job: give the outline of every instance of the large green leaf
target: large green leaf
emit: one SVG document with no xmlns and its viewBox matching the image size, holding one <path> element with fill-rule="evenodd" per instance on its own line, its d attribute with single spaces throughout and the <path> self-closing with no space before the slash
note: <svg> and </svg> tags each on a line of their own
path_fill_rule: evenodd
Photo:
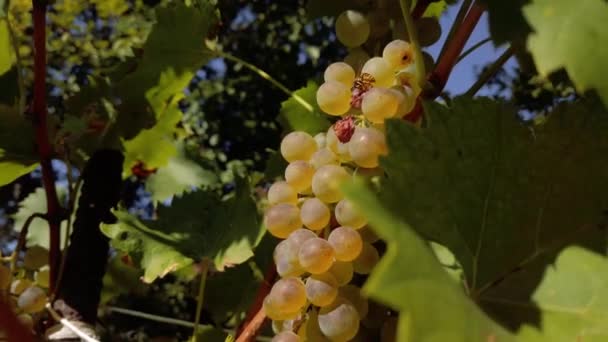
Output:
<svg viewBox="0 0 608 342">
<path fill-rule="evenodd" d="M 531 0 L 481 0 L 487 7 L 489 14 L 489 18 L 490 30 L 493 41 L 497 44 L 501 44 L 510 41 L 519 41 L 524 39 L 529 34 L 531 30 L 522 13 L 522 7 Z"/>
<path fill-rule="evenodd" d="M 258 218 L 257 209 L 250 192 L 248 183 L 239 179 L 236 192 L 228 199 L 222 200 L 214 192 L 206 191 L 191 192 L 173 200 L 171 207 L 162 207 L 158 209 L 159 220 L 143 222 L 124 212 L 117 212 L 119 223 L 102 226 L 102 231 L 112 239 L 112 243 L 116 248 L 132 255 L 145 271 L 144 279 L 149 282 L 170 272 L 190 264 L 193 259 L 210 259 L 219 271 L 228 266 L 244 262 L 253 255 L 252 251 L 264 233 Z"/>
<path fill-rule="evenodd" d="M 524 14 L 536 32 L 529 37 L 528 46 L 533 56 L 538 69 L 542 73 L 546 74 L 564 67 L 579 91 L 591 89 L 596 89 L 604 103 L 608 108 L 608 62 L 608 47 L 606 43 L 608 39 L 608 3 L 604 0 L 582 0 L 578 1 L 558 0 L 535 0 L 530 4 L 524 7 Z"/>
<path fill-rule="evenodd" d="M 605 175 L 608 168 L 608 115 L 598 102 L 561 106 L 552 113 L 547 123 L 534 129 L 524 126 L 510 107 L 486 99 L 474 100 L 457 97 L 450 108 L 436 103 L 426 105 L 429 127 L 423 130 L 401 121 L 387 122 L 387 134 L 390 154 L 380 162 L 387 173 L 378 198 L 392 215 L 409 224 L 426 238 L 443 244 L 451 250 L 462 265 L 469 293 L 488 313 L 513 330 L 525 322 L 538 322 L 545 312 L 531 303 L 531 296 L 541 280 L 545 268 L 565 244 L 578 243 L 598 250 L 605 249 L 606 233 L 596 228 L 603 218 L 603 212 L 608 206 L 608 179 Z M 513 301 L 527 304 L 514 307 L 507 304 Z"/>
<path fill-rule="evenodd" d="M 12 48 L 11 40 L 8 23 L 8 19 L 0 17 L 0 75 L 4 74 L 7 71 L 11 68 L 15 60 L 14 52 Z M 0 15 L 3 10 L 0 8 Z M 0 6 L 2 5 L 0 2 Z"/>
<path fill-rule="evenodd" d="M 320 132 L 325 131 L 329 128 L 331 124 L 325 115 L 321 113 L 316 101 L 316 93 L 318 86 L 315 82 L 309 81 L 306 87 L 300 89 L 295 91 L 295 95 L 300 97 L 314 108 L 312 111 L 306 108 L 292 96 L 282 103 L 279 116 L 279 120 L 285 131 L 304 131 L 313 135 Z"/>
<path fill-rule="evenodd" d="M 400 311 L 400 321 L 398 331 L 398 341 L 403 342 L 479 342 L 498 341 L 505 342 L 512 341 L 510 334 L 491 320 L 468 298 L 460 287 L 446 273 L 426 243 L 401 219 L 383 205 L 369 189 L 359 183 L 346 189 L 347 196 L 359 206 L 365 209 L 366 215 L 378 234 L 388 242 L 388 248 L 381 261 L 375 268 L 362 290 L 371 297 Z"/>
</svg>

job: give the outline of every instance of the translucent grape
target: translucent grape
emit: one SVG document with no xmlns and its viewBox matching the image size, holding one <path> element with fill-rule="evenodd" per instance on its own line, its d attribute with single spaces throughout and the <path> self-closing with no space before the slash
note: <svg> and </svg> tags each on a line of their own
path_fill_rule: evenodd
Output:
<svg viewBox="0 0 608 342">
<path fill-rule="evenodd" d="M 323 274 L 313 275 L 307 278 L 305 285 L 307 298 L 314 305 L 321 307 L 326 306 L 332 303 L 338 294 L 338 285 L 337 281 L 331 273 L 321 273 Z"/>
<path fill-rule="evenodd" d="M 332 274 L 337 281 L 339 286 L 343 286 L 347 284 L 352 280 L 354 271 L 352 263 L 347 262 L 336 261 L 332 265 L 328 272 L 328 273 Z"/>
<path fill-rule="evenodd" d="M 276 266 L 277 272 L 281 277 L 299 276 L 305 272 L 304 268 L 299 264 L 298 253 L 300 245 L 297 241 L 289 240 L 282 240 L 275 248 L 273 254 L 273 258 Z"/>
<path fill-rule="evenodd" d="M 2 264 L 0 264 L 0 292 L 4 290 L 8 289 L 11 279 L 11 273 L 10 268 Z"/>
<path fill-rule="evenodd" d="M 356 47 L 361 45 L 368 39 L 370 32 L 370 26 L 366 17 L 359 12 L 352 10 L 347 10 L 340 14 L 336 20 L 336 34 L 339 41 L 347 47 Z"/>
<path fill-rule="evenodd" d="M 317 198 L 311 198 L 304 201 L 300 210 L 300 217 L 303 224 L 308 228 L 312 230 L 320 230 L 329 224 L 331 216 L 330 210 L 327 205 Z"/>
<path fill-rule="evenodd" d="M 363 246 L 361 252 L 357 258 L 352 261 L 355 273 L 362 274 L 368 274 L 372 271 L 373 267 L 377 264 L 379 260 L 379 256 L 378 252 L 375 247 L 368 243 L 363 243 Z"/>
<path fill-rule="evenodd" d="M 272 338 L 271 342 L 300 342 L 301 340 L 299 336 L 293 332 L 291 331 L 284 331 L 276 335 Z"/>
<path fill-rule="evenodd" d="M 337 202 L 343 198 L 343 195 L 340 189 L 342 183 L 350 178 L 350 176 L 346 170 L 342 167 L 337 165 L 326 165 L 321 167 L 316 171 L 312 181 L 312 190 L 316 197 L 326 203 L 333 203 Z"/>
<path fill-rule="evenodd" d="M 342 62 L 336 62 L 329 65 L 326 69 L 324 73 L 324 78 L 325 82 L 336 81 L 345 85 L 348 87 L 352 87 L 356 76 L 353 68 L 349 64 Z"/>
<path fill-rule="evenodd" d="M 339 224 L 343 226 L 348 226 L 357 229 L 361 228 L 367 224 L 367 219 L 362 215 L 362 211 L 356 207 L 352 202 L 346 199 L 343 199 L 339 202 L 338 202 L 335 208 L 335 217 Z"/>
<path fill-rule="evenodd" d="M 396 114 L 399 107 L 400 95 L 389 89 L 380 87 L 374 87 L 364 94 L 362 102 L 361 109 L 365 117 L 371 122 L 380 124 L 384 123 L 385 119 L 392 117 Z"/>
<path fill-rule="evenodd" d="M 285 238 L 293 231 L 301 227 L 302 223 L 300 219 L 300 213 L 298 207 L 292 204 L 280 203 L 269 208 L 266 212 L 264 218 L 264 224 L 269 232 L 274 236 L 280 238 Z"/>
<path fill-rule="evenodd" d="M 289 163 L 297 160 L 308 160 L 313 153 L 317 150 L 316 140 L 306 132 L 295 131 L 286 135 L 281 142 L 280 148 L 281 154 Z"/>
<path fill-rule="evenodd" d="M 369 306 L 368 299 L 361 294 L 361 289 L 354 285 L 351 284 L 344 286 L 339 289 L 339 295 L 343 298 L 350 302 L 356 309 L 359 315 L 360 319 L 364 318 L 368 313 Z"/>
<path fill-rule="evenodd" d="M 324 165 L 328 165 L 331 164 L 335 165 L 339 164 L 339 160 L 337 155 L 332 151 L 328 148 L 321 148 L 315 152 L 312 156 L 309 162 L 315 170 Z"/>
<path fill-rule="evenodd" d="M 309 311 L 307 320 L 305 323 L 304 336 L 306 341 L 315 342 L 327 342 L 331 340 L 324 336 L 319 327 L 318 314 L 317 310 L 313 309 L 313 310 Z"/>
<path fill-rule="evenodd" d="M 25 313 L 33 313 L 42 311 L 44 309 L 47 299 L 45 291 L 40 288 L 36 286 L 30 286 L 22 292 L 19 296 L 17 304 L 20 309 Z"/>
<path fill-rule="evenodd" d="M 304 284 L 299 278 L 293 277 L 286 277 L 278 280 L 273 286 L 268 296 L 272 308 L 279 312 L 288 313 L 296 312 L 302 309 L 306 303 L 306 292 Z"/>
<path fill-rule="evenodd" d="M 319 274 L 328 271 L 334 261 L 334 251 L 330 244 L 325 240 L 321 238 L 314 238 L 306 241 L 301 245 L 298 254 L 299 264 L 308 272 L 312 274 Z"/>
<path fill-rule="evenodd" d="M 344 62 L 348 64 L 356 71 L 360 71 L 365 63 L 366 63 L 366 61 L 370 59 L 370 57 L 363 49 L 359 48 L 355 48 L 351 50 L 350 50 L 349 54 L 345 57 Z"/>
<path fill-rule="evenodd" d="M 326 137 L 326 143 L 328 148 L 337 155 L 341 162 L 346 162 L 352 160 L 349 154 L 348 147 L 348 143 L 343 143 L 339 141 L 332 126 L 328 129 Z"/>
<path fill-rule="evenodd" d="M 286 182 L 282 181 L 275 182 L 269 189 L 267 197 L 270 204 L 272 205 L 282 203 L 298 204 L 298 199 L 296 191 Z"/>
<path fill-rule="evenodd" d="M 19 279 L 15 279 L 11 284 L 10 292 L 14 295 L 19 295 L 26 289 L 32 285 L 32 283 L 30 280 L 23 278 Z"/>
<path fill-rule="evenodd" d="M 332 230 L 328 238 L 328 241 L 334 250 L 336 260 L 341 261 L 346 261 L 346 262 L 354 260 L 361 252 L 363 242 L 358 232 L 352 228 L 343 226 Z"/>
<path fill-rule="evenodd" d="M 401 118 L 412 111 L 415 105 L 416 100 L 416 96 L 412 88 L 408 86 L 394 86 L 388 90 L 393 93 L 397 97 L 399 105 L 393 117 Z"/>
<path fill-rule="evenodd" d="M 296 230 L 289 235 L 287 239 L 288 240 L 292 242 L 298 247 L 307 240 L 309 239 L 316 238 L 318 234 L 316 234 L 310 230 L 302 228 Z"/>
<path fill-rule="evenodd" d="M 35 245 L 28 248 L 25 254 L 24 259 L 24 267 L 29 270 L 36 270 L 43 266 L 48 264 L 49 253 L 47 249 L 39 246 Z"/>
<path fill-rule="evenodd" d="M 346 300 L 338 296 L 334 302 L 330 305 L 320 309 L 318 319 L 319 325 L 321 332 L 333 342 L 341 342 L 350 340 L 357 334 L 359 327 L 359 317 L 355 307 Z"/>
<path fill-rule="evenodd" d="M 287 183 L 298 193 L 303 193 L 311 187 L 312 180 L 315 170 L 313 166 L 309 162 L 302 160 L 298 160 L 293 162 L 292 162 L 286 167 L 284 175 Z M 319 151 L 317 151 L 311 156 L 313 156 Z"/>
<path fill-rule="evenodd" d="M 286 312 L 279 310 L 275 303 L 276 301 L 274 297 L 270 294 L 266 296 L 263 302 L 263 308 L 265 313 L 270 319 L 275 320 L 286 320 L 293 319 L 299 316 L 300 312 L 299 310 L 292 312 Z"/>
<path fill-rule="evenodd" d="M 358 230 L 359 234 L 360 234 L 363 241 L 371 244 L 376 242 L 380 239 L 379 238 L 376 234 L 369 226 L 366 226 Z"/>
<path fill-rule="evenodd" d="M 322 84 L 318 89 L 316 93 L 316 97 L 317 103 L 322 111 L 330 115 L 339 116 L 345 114 L 350 109 L 351 91 L 349 87 L 342 83 L 335 81 L 329 81 Z"/>
<path fill-rule="evenodd" d="M 385 87 L 390 86 L 394 83 L 395 79 L 393 70 L 385 60 L 381 57 L 373 57 L 365 63 L 362 69 L 362 73 L 366 73 L 371 75 L 375 81 L 374 86 L 379 87 Z"/>
<path fill-rule="evenodd" d="M 326 134 L 322 132 L 315 135 L 314 138 L 317 144 L 318 149 L 321 149 L 326 147 Z"/>
<path fill-rule="evenodd" d="M 50 268 L 47 266 L 42 267 L 38 272 L 37 271 L 35 277 L 35 281 L 37 285 L 44 288 L 48 288 L 50 283 Z"/>
<path fill-rule="evenodd" d="M 365 127 L 357 127 L 349 143 L 349 152 L 355 163 L 360 166 L 366 168 L 373 168 L 379 166 L 379 156 L 388 154 L 388 148 L 387 148 L 384 134 L 375 128 Z M 313 179 L 313 187 L 314 185 L 314 177 Z"/>
<path fill-rule="evenodd" d="M 392 69 L 401 69 L 408 66 L 413 62 L 413 58 L 414 54 L 411 45 L 407 41 L 401 40 L 393 40 L 392 42 L 388 43 L 385 47 L 383 51 L 382 56 Z"/>
</svg>

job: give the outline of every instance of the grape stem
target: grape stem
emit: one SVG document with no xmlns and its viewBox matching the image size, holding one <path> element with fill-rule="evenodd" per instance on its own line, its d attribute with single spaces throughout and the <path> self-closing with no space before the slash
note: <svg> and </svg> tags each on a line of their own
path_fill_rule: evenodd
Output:
<svg viewBox="0 0 608 342">
<path fill-rule="evenodd" d="M 55 184 L 55 177 L 51 162 L 53 149 L 49 139 L 47 127 L 46 76 L 46 20 L 47 2 L 43 0 L 32 0 L 33 6 L 32 15 L 33 19 L 34 69 L 33 102 L 34 123 L 36 134 L 36 144 L 42 171 L 42 181 L 46 195 L 47 209 L 46 217 L 49 223 L 50 245 L 49 257 L 50 273 L 50 294 L 54 293 L 60 257 L 60 222 L 63 214 L 63 210 L 59 202 Z"/>
<path fill-rule="evenodd" d="M 470 54 L 472 53 L 479 48 L 492 40 L 490 36 L 478 42 L 461 54 L 456 61 L 456 65 Z"/>
<path fill-rule="evenodd" d="M 265 298 L 270 291 L 277 277 L 277 273 L 275 263 L 271 262 L 266 270 L 263 280 L 256 294 L 253 302 L 248 311 L 244 320 L 237 329 L 236 335 L 238 337 L 236 342 L 253 341 L 266 318 L 263 308 L 263 302 Z"/>
<path fill-rule="evenodd" d="M 192 341 L 197 341 L 197 336 L 198 329 L 200 322 L 200 318 L 202 310 L 204 297 L 204 292 L 208 273 L 210 264 L 210 261 L 207 259 L 203 259 L 200 264 L 201 271 L 201 276 L 198 295 L 197 298 L 197 305 L 193 332 Z"/>
<path fill-rule="evenodd" d="M 476 26 L 485 9 L 482 5 L 475 1 L 464 19 L 455 31 L 453 38 L 446 42 L 445 53 L 439 59 L 433 71 L 428 77 L 428 81 L 433 85 L 432 89 L 425 89 L 423 94 L 424 98 L 431 100 L 436 98 L 443 90 L 447 82 L 455 64 L 469 38 Z"/>
<path fill-rule="evenodd" d="M 448 44 L 453 38 L 455 33 L 458 28 L 462 23 L 468 11 L 471 6 L 472 0 L 464 0 L 450 29 L 447 36 L 444 44 L 440 52 L 438 59 L 440 59 L 445 53 Z"/>
<path fill-rule="evenodd" d="M 477 80 L 465 94 L 468 96 L 474 96 L 483 86 L 486 82 L 492 78 L 514 54 L 514 50 L 512 46 L 509 46 L 497 60 L 492 63 L 489 67 L 484 70 Z"/>
<path fill-rule="evenodd" d="M 232 61 L 236 63 L 241 64 L 255 73 L 259 76 L 266 80 L 295 100 L 303 107 L 310 112 L 314 112 L 314 107 L 310 103 L 300 96 L 296 94 L 290 90 L 284 85 L 265 71 L 248 62 L 247 62 L 240 58 L 222 51 L 214 51 L 217 55 L 226 59 Z"/>
<path fill-rule="evenodd" d="M 423 62 L 423 58 L 418 39 L 417 29 L 414 24 L 414 20 L 411 13 L 411 0 L 400 0 L 401 9 L 404 19 L 408 33 L 409 39 L 413 49 L 415 61 L 418 61 L 415 63 L 416 71 L 416 76 L 419 81 L 420 88 L 424 88 L 425 84 L 426 76 L 425 66 Z"/>
<path fill-rule="evenodd" d="M 29 226 L 30 226 L 34 219 L 38 218 L 42 219 L 47 220 L 47 215 L 42 213 L 34 213 L 28 217 L 24 223 L 22 227 L 19 235 L 17 244 L 15 248 L 10 257 L 10 269 L 12 274 L 16 269 L 16 264 L 18 257 L 19 253 L 24 247 L 26 242 L 26 238 L 29 230 Z"/>
</svg>

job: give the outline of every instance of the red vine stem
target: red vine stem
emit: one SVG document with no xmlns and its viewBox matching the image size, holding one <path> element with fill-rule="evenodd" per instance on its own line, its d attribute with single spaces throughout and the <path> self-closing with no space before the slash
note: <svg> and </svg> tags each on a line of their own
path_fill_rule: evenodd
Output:
<svg viewBox="0 0 608 342">
<path fill-rule="evenodd" d="M 258 333 L 266 318 L 263 308 L 263 302 L 265 298 L 270 291 L 277 276 L 276 266 L 273 261 L 267 268 L 263 281 L 257 292 L 253 302 L 246 315 L 245 319 L 238 328 L 236 334 L 237 338 L 236 342 L 245 342 L 254 341 L 256 336 Z"/>
<path fill-rule="evenodd" d="M 432 89 L 425 91 L 423 95 L 425 99 L 434 99 L 439 95 L 445 86 L 449 78 L 451 72 L 466 43 L 476 26 L 481 16 L 486 9 L 476 1 L 472 6 L 462 23 L 456 31 L 452 39 L 446 43 L 445 53 L 440 58 L 437 63 L 435 68 L 428 77 L 429 82 L 433 85 Z"/>
<path fill-rule="evenodd" d="M 34 77 L 33 100 L 34 123 L 36 134 L 36 143 L 41 165 L 42 173 L 42 180 L 46 195 L 47 207 L 47 216 L 49 224 L 50 242 L 49 262 L 50 268 L 50 292 L 53 293 L 55 288 L 60 250 L 60 223 L 62 210 L 60 205 L 55 187 L 55 179 L 51 163 L 52 149 L 49 139 L 47 128 L 46 78 L 46 6 L 47 4 L 45 0 L 33 0 L 33 23 L 34 31 L 33 35 L 34 45 Z"/>
</svg>

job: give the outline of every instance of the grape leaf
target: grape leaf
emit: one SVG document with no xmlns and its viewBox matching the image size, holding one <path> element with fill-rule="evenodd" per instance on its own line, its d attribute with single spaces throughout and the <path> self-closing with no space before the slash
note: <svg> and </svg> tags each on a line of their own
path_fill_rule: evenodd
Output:
<svg viewBox="0 0 608 342">
<path fill-rule="evenodd" d="M 179 145 L 177 155 L 170 159 L 168 163 L 165 167 L 161 167 L 157 172 L 149 177 L 146 182 L 146 190 L 150 192 L 154 201 L 163 201 L 175 195 L 180 195 L 201 186 L 209 186 L 218 182 L 217 175 L 210 171 L 204 169 L 198 164 L 186 157 L 183 150 L 183 146 Z"/>
<path fill-rule="evenodd" d="M 533 56 L 539 72 L 546 74 L 564 67 L 579 91 L 591 89 L 596 89 L 605 104 L 608 108 L 608 79 L 604 76 L 608 74 L 608 48 L 605 44 L 608 40 L 608 2 L 601 0 L 583 0 L 574 2 L 563 0 L 535 0 L 530 4 L 524 7 L 524 14 L 536 32 L 530 36 L 528 42 L 528 48 Z"/>
<path fill-rule="evenodd" d="M 159 219 L 155 221 L 141 221 L 126 212 L 117 212 L 119 223 L 102 226 L 102 231 L 111 239 L 114 247 L 130 254 L 145 270 L 144 279 L 149 282 L 170 272 L 190 264 L 193 259 L 207 258 L 214 262 L 214 267 L 221 271 L 228 266 L 244 262 L 253 255 L 252 249 L 257 245 L 263 233 L 258 217 L 257 208 L 251 196 L 249 185 L 245 181 L 239 178 L 234 195 L 228 199 L 222 200 L 216 193 L 209 191 L 198 191 L 186 194 L 179 198 L 174 199 L 170 207 L 159 207 L 158 212 Z"/>
<path fill-rule="evenodd" d="M 0 18 L 0 75 L 1 75 L 8 71 L 12 66 L 15 60 L 14 53 L 12 47 L 10 34 L 7 19 Z"/>
<path fill-rule="evenodd" d="M 120 256 L 114 256 L 108 263 L 103 279 L 103 285 L 100 302 L 102 304 L 108 303 L 111 300 L 121 295 L 124 295 L 132 293 L 143 295 L 147 288 L 140 280 L 141 275 L 141 271 L 132 266 L 128 265 L 122 260 Z"/>
<path fill-rule="evenodd" d="M 405 222 L 383 205 L 369 189 L 358 182 L 345 189 L 347 197 L 362 208 L 366 208 L 365 213 L 378 235 L 388 242 L 387 251 L 368 279 L 363 289 L 367 295 L 400 311 L 400 319 L 398 331 L 398 341 L 435 342 L 445 341 L 462 342 L 513 341 L 512 336 L 486 316 L 465 294 L 461 288 L 453 281 L 443 269 L 428 246 Z"/>
<path fill-rule="evenodd" d="M 319 86 L 312 81 L 309 81 L 307 86 L 295 91 L 295 95 L 299 96 L 308 103 L 313 106 L 313 112 L 307 109 L 293 97 L 291 97 L 282 103 L 279 117 L 279 121 L 285 131 L 303 131 L 313 135 L 326 130 L 332 125 L 324 114 L 323 115 L 317 105 L 316 98 L 316 92 Z"/>
<path fill-rule="evenodd" d="M 608 341 L 608 262 L 606 258 L 579 247 L 568 247 L 560 253 L 554 265 L 548 268 L 541 283 L 532 296 L 534 303 L 540 307 L 544 313 L 540 325 L 541 329 L 531 326 L 524 326 L 518 334 L 521 342 L 534 341 L 545 341 L 549 342 L 568 341 Z M 527 303 L 513 302 L 508 305 L 527 305 Z"/>
<path fill-rule="evenodd" d="M 545 312 L 530 302 L 530 296 L 539 283 L 546 265 L 552 262 L 559 250 L 569 243 L 577 243 L 593 249 L 605 248 L 606 233 L 597 229 L 604 216 L 603 212 L 608 206 L 608 179 L 604 176 L 608 165 L 608 138 L 604 133 L 608 128 L 608 115 L 597 100 L 561 106 L 554 111 L 544 125 L 533 129 L 525 127 L 517 118 L 514 110 L 508 106 L 485 99 L 474 100 L 458 97 L 449 108 L 434 102 L 426 106 L 429 127 L 422 130 L 401 121 L 387 122 L 387 136 L 390 154 L 380 162 L 387 174 L 378 199 L 392 214 L 411 225 L 424 237 L 443 244 L 452 251 L 462 266 L 470 294 L 491 316 L 515 330 L 523 323 L 537 322 Z M 511 307 L 495 301 L 485 301 L 486 296 L 507 301 L 527 301 L 527 306 L 519 307 L 519 314 L 514 314 Z"/>
<path fill-rule="evenodd" d="M 501 0 L 480 0 L 486 5 L 489 15 L 489 23 L 491 35 L 494 42 L 499 45 L 509 41 L 518 41 L 526 38 L 531 31 L 531 29 L 522 12 L 522 7 L 531 0 L 511 0 L 507 1 Z"/>
</svg>

